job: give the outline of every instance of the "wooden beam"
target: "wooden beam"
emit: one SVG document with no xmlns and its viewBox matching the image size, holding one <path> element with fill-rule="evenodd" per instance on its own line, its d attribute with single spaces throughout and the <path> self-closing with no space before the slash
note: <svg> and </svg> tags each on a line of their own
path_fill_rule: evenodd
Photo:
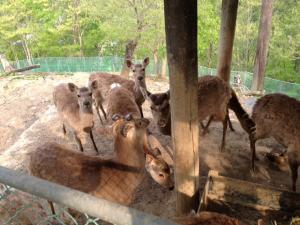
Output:
<svg viewBox="0 0 300 225">
<path fill-rule="evenodd" d="M 8 75 L 12 73 L 23 72 L 28 70 L 37 69 L 35 68 L 40 68 L 40 65 L 38 64 L 34 64 L 36 65 L 33 65 L 25 67 L 19 69 L 15 69 L 10 71 L 4 74 L 7 75 Z"/>
<path fill-rule="evenodd" d="M 259 35 L 257 43 L 257 47 L 256 54 L 254 70 L 253 75 L 253 80 L 251 90 L 254 91 L 258 91 L 262 92 L 264 87 L 265 67 L 266 69 L 267 59 L 268 45 L 270 36 L 270 32 L 272 23 L 272 4 L 273 0 L 262 0 L 261 13 L 259 31 Z"/>
<path fill-rule="evenodd" d="M 238 6 L 238 0 L 223 0 L 222 2 L 221 23 L 219 43 L 218 58 L 217 74 L 226 81 L 229 82 L 230 80 L 230 76 L 232 56 L 233 45 L 235 32 L 237 12 Z"/>
<path fill-rule="evenodd" d="M 173 148 L 175 152 L 175 180 L 177 201 L 176 204 L 176 211 L 177 215 L 189 213 L 191 209 L 197 209 L 199 202 L 198 194 L 199 184 L 199 156 L 198 152 L 199 140 L 198 113 L 197 88 L 198 75 L 197 66 L 198 62 L 197 55 L 197 0 L 164 0 L 165 10 L 165 17 L 167 49 L 167 55 L 170 75 L 171 110 L 172 132 Z"/>
</svg>

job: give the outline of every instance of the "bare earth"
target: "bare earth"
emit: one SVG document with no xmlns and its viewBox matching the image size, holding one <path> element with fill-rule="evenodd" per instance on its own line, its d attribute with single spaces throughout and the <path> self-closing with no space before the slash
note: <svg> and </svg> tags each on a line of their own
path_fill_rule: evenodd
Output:
<svg viewBox="0 0 300 225">
<path fill-rule="evenodd" d="M 78 73 L 72 76 L 68 75 L 31 76 L 25 79 L 0 78 L 0 165 L 17 170 L 27 171 L 27 154 L 35 150 L 37 146 L 49 141 L 61 143 L 69 146 L 75 150 L 78 150 L 73 138 L 70 133 L 65 138 L 62 132 L 62 128 L 52 101 L 52 91 L 54 86 L 62 82 L 72 82 L 80 86 L 86 84 L 89 76 L 89 73 Z M 260 161 L 256 163 L 257 167 L 255 176 L 250 173 L 250 150 L 248 137 L 241 127 L 232 111 L 230 114 L 236 132 L 228 131 L 227 136 L 226 151 L 221 153 L 218 148 L 221 142 L 222 128 L 222 122 L 216 122 L 212 123 L 209 133 L 200 139 L 200 169 L 202 178 L 207 176 L 208 171 L 212 169 L 218 171 L 222 175 L 286 189 L 290 188 L 290 177 L 288 169 L 283 172 L 271 167 L 264 158 L 264 154 L 273 149 L 283 149 L 272 139 L 257 142 L 257 148 Z M 171 218 L 175 215 L 175 197 L 174 193 L 162 188 L 147 177 L 140 188 L 136 196 L 136 199 L 132 206 L 147 212 L 164 217 Z M 95 117 L 96 127 L 99 134 L 95 134 L 97 146 L 103 155 L 107 155 L 112 154 L 112 140 L 104 135 L 100 132 L 101 128 L 97 117 Z M 169 150 L 171 149 L 171 138 L 158 133 L 153 122 L 149 128 L 162 146 Z M 168 83 L 165 81 L 155 81 L 148 79 L 147 84 L 148 88 L 153 92 L 159 92 L 168 90 Z M 248 111 L 251 112 L 251 106 L 255 101 L 252 99 L 243 99 L 241 101 Z M 143 106 L 145 117 L 151 118 L 151 113 L 147 102 Z M 88 154 L 94 154 L 91 143 L 85 143 L 85 148 L 88 148 Z M 205 179 L 201 179 L 201 186 L 203 189 Z M 299 191 L 300 185 L 297 186 Z"/>
</svg>

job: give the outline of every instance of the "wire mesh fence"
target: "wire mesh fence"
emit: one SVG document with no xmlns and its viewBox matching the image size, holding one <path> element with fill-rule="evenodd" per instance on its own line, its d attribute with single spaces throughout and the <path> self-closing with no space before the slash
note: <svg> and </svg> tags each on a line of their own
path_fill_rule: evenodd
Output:
<svg viewBox="0 0 300 225">
<path fill-rule="evenodd" d="M 0 224 L 7 225 L 27 225 L 31 224 L 38 225 L 84 225 L 99 225 L 105 223 L 98 218 L 92 217 L 85 213 L 81 213 L 70 210 L 67 206 L 56 205 L 55 214 L 52 214 L 51 210 L 46 200 L 41 198 L 16 189 L 11 187 L 4 184 L 0 184 Z"/>
<path fill-rule="evenodd" d="M 128 207 L 103 199 L 94 197 L 85 193 L 34 177 L 0 166 L 0 224 L 7 225 L 97 225 L 109 224 L 126 225 L 138 225 L 142 224 L 149 225 L 177 225 L 174 222 Z M 48 200 L 58 203 L 55 206 L 55 213 L 53 214 Z"/>
<path fill-rule="evenodd" d="M 119 57 L 111 56 L 105 57 L 57 57 L 39 58 L 35 58 L 32 60 L 34 64 L 40 64 L 40 67 L 31 71 L 36 72 L 53 72 L 62 73 L 71 72 L 69 73 L 78 72 L 94 72 L 98 71 L 107 72 L 116 72 L 121 71 L 123 63 L 123 58 Z M 264 86 L 266 93 L 273 93 L 277 92 L 284 93 L 290 96 L 300 99 L 300 84 L 287 82 L 266 77 L 265 79 Z M 235 76 L 240 75 L 242 83 L 242 85 L 249 89 L 250 89 L 252 84 L 253 74 L 249 72 L 245 71 L 231 71 L 231 80 L 232 84 Z M 147 73 L 153 75 L 164 74 L 168 74 L 167 67 L 164 67 L 162 62 L 160 61 L 155 65 L 152 61 L 147 68 Z M 199 76 L 204 75 L 216 75 L 216 69 L 201 66 L 198 67 Z M 16 68 L 22 68 L 29 65 L 28 64 L 27 60 L 20 60 L 17 62 L 11 62 Z M 3 69 L 0 65 L 0 72 L 3 72 Z M 161 71 L 165 69 L 167 71 Z"/>
</svg>

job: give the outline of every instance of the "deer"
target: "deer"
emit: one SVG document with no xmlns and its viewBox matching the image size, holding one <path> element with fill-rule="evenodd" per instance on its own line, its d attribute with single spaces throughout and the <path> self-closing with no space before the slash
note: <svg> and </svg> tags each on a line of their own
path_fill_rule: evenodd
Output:
<svg viewBox="0 0 300 225">
<path fill-rule="evenodd" d="M 82 134 L 88 133 L 93 144 L 95 151 L 98 152 L 98 150 L 94 139 L 92 130 L 94 125 L 93 119 L 92 100 L 92 93 L 89 88 L 85 87 L 78 88 L 75 84 L 71 83 L 64 83 L 58 85 L 54 88 L 53 95 L 53 101 L 55 105 L 62 123 L 62 129 L 65 136 L 67 132 L 66 127 L 68 127 L 72 132 L 74 136 L 80 151 L 84 152 L 83 151 L 83 146 L 81 141 L 79 137 Z"/>
<path fill-rule="evenodd" d="M 198 213 L 191 213 L 191 215 L 183 216 L 175 218 L 175 220 L 178 224 L 187 225 L 242 225 L 242 224 L 239 220 L 220 213 L 204 211 L 202 211 Z"/>
<path fill-rule="evenodd" d="M 90 75 L 89 80 L 89 86 L 93 92 L 93 97 L 95 101 L 95 106 L 99 112 L 98 107 L 104 103 L 104 101 L 108 96 L 110 88 L 110 85 L 114 83 L 118 83 L 132 93 L 137 104 L 138 105 L 141 117 L 143 117 L 142 105 L 145 100 L 141 92 L 137 82 L 143 81 L 145 84 L 145 70 L 149 63 L 149 58 L 147 57 L 140 63 L 134 64 L 131 60 L 127 59 L 125 64 L 130 68 L 133 73 L 134 80 L 129 80 L 118 75 L 111 74 L 107 73 L 95 73 Z M 100 114 L 98 114 L 99 119 L 101 120 Z M 102 112 L 105 118 L 105 113 Z"/>
<path fill-rule="evenodd" d="M 113 127 L 115 157 L 111 159 L 103 159 L 99 157 L 86 155 L 80 152 L 74 151 L 56 143 L 46 143 L 42 145 L 30 154 L 28 170 L 31 175 L 87 193 L 97 197 L 106 199 L 124 205 L 129 205 L 132 201 L 136 190 L 143 180 L 145 176 L 145 171 L 144 167 L 146 167 L 153 179 L 163 186 L 171 190 L 175 187 L 171 177 L 169 168 L 166 163 L 161 164 L 161 159 L 153 154 L 149 155 L 144 151 L 145 145 L 146 128 L 149 126 L 149 119 L 141 118 L 136 119 L 128 116 L 122 117 L 115 115 L 113 119 L 115 120 Z M 55 214 L 54 208 L 52 202 L 49 202 L 53 214 Z"/>
<path fill-rule="evenodd" d="M 257 140 L 272 137 L 279 143 L 287 148 L 287 153 L 288 163 L 291 171 L 292 183 L 292 190 L 296 192 L 296 185 L 298 174 L 298 169 L 300 162 L 300 101 L 296 99 L 280 93 L 275 93 L 273 94 L 268 94 L 258 99 L 253 108 L 252 117 L 254 124 L 251 128 L 250 132 L 250 146 L 252 153 L 252 169 L 254 172 L 256 151 L 255 144 Z"/>
<path fill-rule="evenodd" d="M 203 121 L 206 117 L 211 116 L 218 120 L 221 120 L 223 124 L 223 131 L 222 142 L 220 148 L 221 151 L 223 151 L 225 147 L 225 142 L 227 127 L 228 117 L 228 109 L 227 105 L 231 97 L 231 88 L 225 81 L 220 78 L 215 76 L 211 76 L 207 75 L 199 78 L 198 83 L 198 110 L 199 122 Z M 170 101 L 170 91 L 162 93 L 153 94 L 147 90 L 146 86 L 141 82 L 139 82 L 140 88 L 143 94 L 150 102 L 150 106 L 153 117 L 161 133 L 165 135 L 171 135 L 171 113 L 169 101 Z"/>
<path fill-rule="evenodd" d="M 124 116 L 130 113 L 131 116 L 135 118 L 139 118 L 141 117 L 140 110 L 138 106 L 132 93 L 125 88 L 118 84 L 113 84 L 111 85 L 111 89 L 109 92 L 107 100 L 107 112 L 108 118 L 112 118 L 113 115 L 118 114 Z"/>
</svg>

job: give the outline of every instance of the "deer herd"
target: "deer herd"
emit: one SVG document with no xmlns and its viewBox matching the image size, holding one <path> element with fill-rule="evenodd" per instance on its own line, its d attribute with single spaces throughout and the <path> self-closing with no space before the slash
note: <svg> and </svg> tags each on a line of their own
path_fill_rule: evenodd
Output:
<svg viewBox="0 0 300 225">
<path fill-rule="evenodd" d="M 72 133 L 80 151 L 74 151 L 62 145 L 51 143 L 44 144 L 30 155 L 29 171 L 32 175 L 100 197 L 116 202 L 127 205 L 132 202 L 135 191 L 147 173 L 159 184 L 171 190 L 175 187 L 170 166 L 165 162 L 159 149 L 151 149 L 147 141 L 150 134 L 148 126 L 150 121 L 143 116 L 142 105 L 146 99 L 149 103 L 154 122 L 160 132 L 165 135 L 171 135 L 171 118 L 170 91 L 162 93 L 152 93 L 147 89 L 145 73 L 146 68 L 149 63 L 149 58 L 145 58 L 141 64 L 135 64 L 130 60 L 126 61 L 133 74 L 134 80 L 130 80 L 117 75 L 105 73 L 95 73 L 90 75 L 87 87 L 78 87 L 72 83 L 61 84 L 55 87 L 53 93 L 53 100 L 62 124 L 62 130 L 65 135 L 68 129 Z M 224 151 L 226 143 L 226 133 L 228 125 L 233 130 L 229 116 L 229 109 L 235 113 L 242 127 L 248 135 L 251 152 L 251 169 L 254 170 L 256 157 L 255 142 L 260 139 L 272 137 L 287 148 L 287 153 L 276 157 L 286 157 L 292 173 L 292 189 L 296 191 L 297 172 L 300 161 L 300 101 L 282 94 L 269 94 L 258 99 L 254 106 L 252 116 L 248 115 L 241 105 L 235 92 L 228 83 L 217 76 L 203 76 L 198 79 L 198 112 L 200 124 L 203 129 L 203 134 L 207 133 L 209 125 L 212 120 L 222 121 L 223 129 L 220 151 Z M 85 153 L 81 139 L 83 135 L 88 135 L 93 145 L 94 150 L 99 153 L 95 139 L 93 105 L 102 126 L 109 126 L 113 141 L 115 156 L 109 159 L 98 156 L 90 156 Z M 204 127 L 203 122 L 208 117 L 208 122 Z M 51 204 L 52 213 L 55 213 L 53 205 Z"/>
</svg>

